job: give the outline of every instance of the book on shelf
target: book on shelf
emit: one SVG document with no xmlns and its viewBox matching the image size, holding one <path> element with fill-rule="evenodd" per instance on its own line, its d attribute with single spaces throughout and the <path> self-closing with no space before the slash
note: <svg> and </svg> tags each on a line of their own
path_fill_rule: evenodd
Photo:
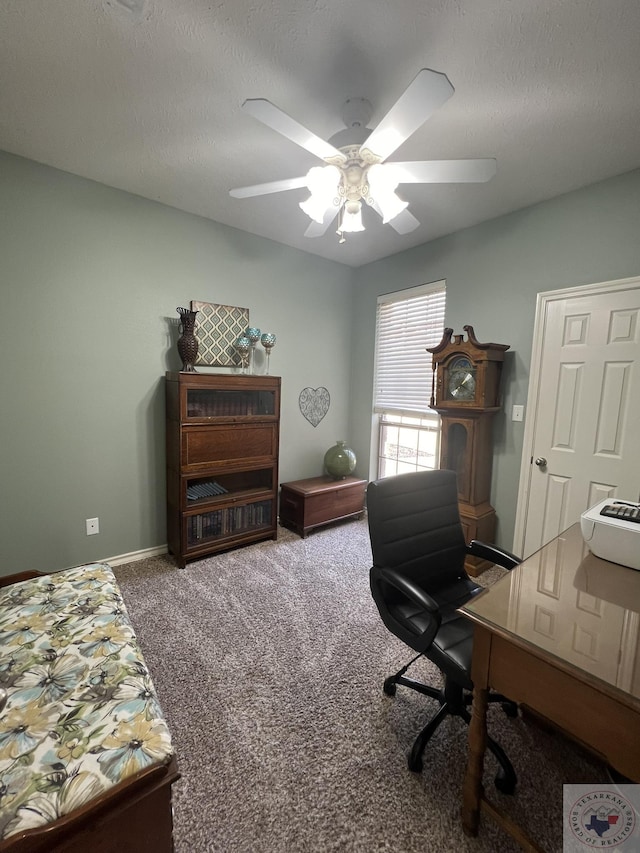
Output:
<svg viewBox="0 0 640 853">
<path fill-rule="evenodd" d="M 189 542 L 196 542 L 263 526 L 269 523 L 271 516 L 272 500 L 265 500 L 260 502 L 231 507 L 191 516 L 188 525 L 188 536 Z"/>
</svg>

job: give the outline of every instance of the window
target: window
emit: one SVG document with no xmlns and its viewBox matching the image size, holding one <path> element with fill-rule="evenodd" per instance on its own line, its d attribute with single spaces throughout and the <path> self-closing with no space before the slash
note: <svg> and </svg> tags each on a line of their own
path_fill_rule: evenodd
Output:
<svg viewBox="0 0 640 853">
<path fill-rule="evenodd" d="M 382 478 L 408 472 L 438 467 L 439 441 L 439 419 L 436 413 L 422 418 L 384 414 L 379 415 L 378 477 Z"/>
<path fill-rule="evenodd" d="M 438 466 L 440 418 L 429 408 L 433 378 L 431 354 L 425 350 L 441 342 L 444 330 L 445 298 L 445 281 L 435 283 L 381 296 L 378 300 L 376 327 L 376 344 L 374 382 L 374 411 L 378 420 L 377 450 L 379 478 Z"/>
</svg>

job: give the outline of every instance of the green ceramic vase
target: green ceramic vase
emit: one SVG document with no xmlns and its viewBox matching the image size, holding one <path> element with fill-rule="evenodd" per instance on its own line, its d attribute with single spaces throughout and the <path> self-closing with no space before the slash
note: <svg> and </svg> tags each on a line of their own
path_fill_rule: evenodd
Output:
<svg viewBox="0 0 640 853">
<path fill-rule="evenodd" d="M 354 471 L 356 464 L 356 456 L 353 450 L 349 448 L 343 440 L 338 440 L 335 446 L 331 447 L 326 453 L 324 457 L 324 467 L 329 476 L 335 479 L 343 479 Z"/>
</svg>

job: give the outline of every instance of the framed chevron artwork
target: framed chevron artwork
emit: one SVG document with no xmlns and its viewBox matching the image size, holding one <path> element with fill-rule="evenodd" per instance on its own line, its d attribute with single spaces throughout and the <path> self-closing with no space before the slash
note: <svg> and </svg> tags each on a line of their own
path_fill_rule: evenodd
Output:
<svg viewBox="0 0 640 853">
<path fill-rule="evenodd" d="M 231 367 L 242 364 L 240 358 L 234 347 L 235 340 L 242 336 L 249 325 L 249 309 L 192 300 L 190 310 L 199 312 L 196 317 L 195 334 L 198 341 L 198 355 L 195 364 L 199 365 Z"/>
</svg>

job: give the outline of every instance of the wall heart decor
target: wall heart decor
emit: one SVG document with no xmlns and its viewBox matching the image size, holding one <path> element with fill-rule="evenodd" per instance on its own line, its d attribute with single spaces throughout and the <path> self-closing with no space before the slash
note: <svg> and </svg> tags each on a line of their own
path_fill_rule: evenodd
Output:
<svg viewBox="0 0 640 853">
<path fill-rule="evenodd" d="M 307 387 L 300 392 L 299 399 L 299 408 L 304 417 L 315 427 L 316 427 L 328 412 L 330 404 L 330 398 L 329 391 L 324 387 L 315 388 Z"/>
</svg>

